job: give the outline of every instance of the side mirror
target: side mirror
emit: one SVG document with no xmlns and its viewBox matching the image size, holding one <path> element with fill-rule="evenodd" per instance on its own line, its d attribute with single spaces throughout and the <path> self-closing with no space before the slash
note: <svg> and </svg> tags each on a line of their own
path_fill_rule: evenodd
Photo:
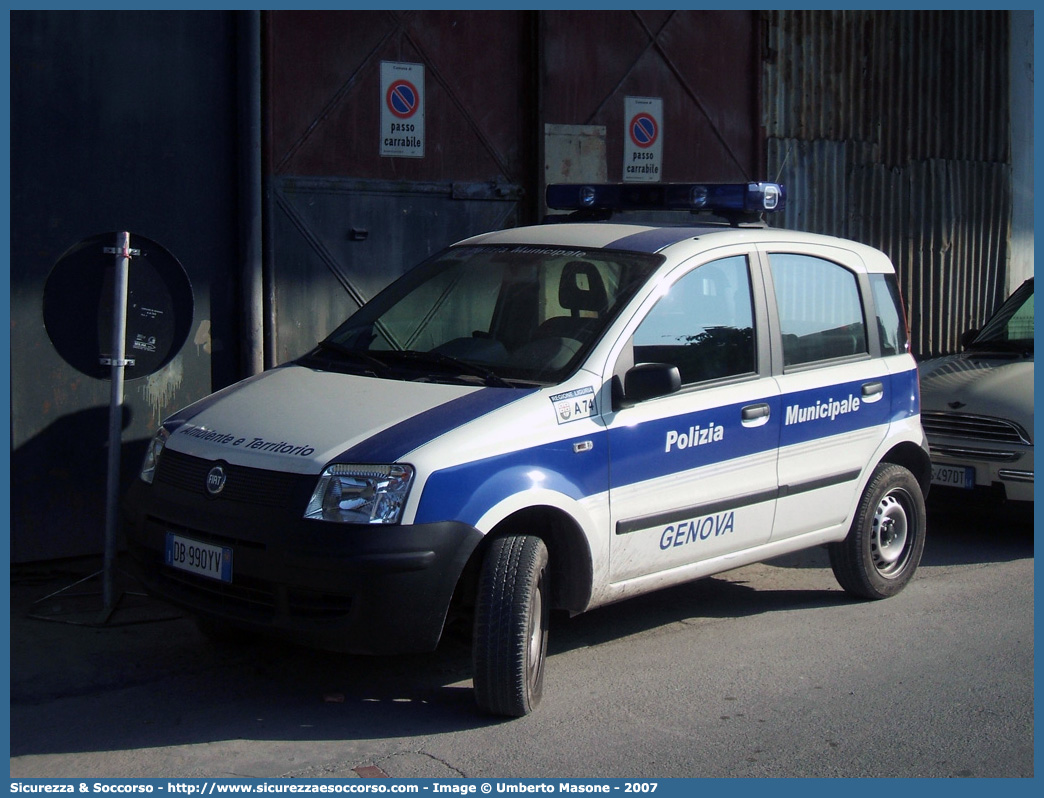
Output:
<svg viewBox="0 0 1044 798">
<path fill-rule="evenodd" d="M 668 395 L 681 390 L 681 380 L 678 368 L 674 365 L 662 363 L 642 363 L 633 367 L 626 372 L 624 379 L 623 405 L 632 405 L 639 402 Z"/>
<path fill-rule="evenodd" d="M 967 349 L 981 331 L 978 329 L 969 329 L 960 336 L 959 342 L 962 349 Z"/>
</svg>

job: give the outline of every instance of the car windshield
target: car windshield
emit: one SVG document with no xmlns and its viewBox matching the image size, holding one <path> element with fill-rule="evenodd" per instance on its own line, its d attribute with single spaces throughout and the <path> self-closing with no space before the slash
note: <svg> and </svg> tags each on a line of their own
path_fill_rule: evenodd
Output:
<svg viewBox="0 0 1044 798">
<path fill-rule="evenodd" d="M 1033 351 L 1034 325 L 1033 280 L 1030 279 L 1017 289 L 992 316 L 970 345 L 971 349 L 1013 349 Z"/>
<path fill-rule="evenodd" d="M 347 320 L 300 361 L 306 365 L 389 378 L 472 383 L 503 387 L 558 383 L 576 369 L 616 315 L 663 259 L 659 256 L 628 252 L 537 246 L 462 246 L 448 249 L 399 278 Z"/>
</svg>

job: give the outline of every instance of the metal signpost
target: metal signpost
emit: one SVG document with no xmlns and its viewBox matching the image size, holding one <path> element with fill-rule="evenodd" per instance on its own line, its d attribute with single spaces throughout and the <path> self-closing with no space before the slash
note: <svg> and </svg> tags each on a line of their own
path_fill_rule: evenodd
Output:
<svg viewBox="0 0 1044 798">
<path fill-rule="evenodd" d="M 110 412 L 108 446 L 105 544 L 103 566 L 103 617 L 107 620 L 115 606 L 114 581 L 119 494 L 120 456 L 122 437 L 122 413 L 124 393 L 124 369 L 135 361 L 125 361 L 125 346 L 127 322 L 127 303 L 130 257 L 141 253 L 137 250 L 131 250 L 129 232 L 119 232 L 115 249 L 104 249 L 115 254 L 112 343 L 109 364 L 111 368 Z M 106 358 L 101 358 L 103 366 Z"/>
<path fill-rule="evenodd" d="M 37 601 L 38 605 L 100 575 L 102 579 L 102 609 L 96 623 L 106 624 L 119 602 L 115 582 L 118 539 L 121 459 L 125 382 L 128 368 L 134 369 L 128 378 L 145 377 L 166 366 L 183 346 L 193 317 L 192 287 L 181 264 L 160 245 L 138 235 L 133 249 L 129 231 L 90 237 L 66 252 L 49 274 L 44 294 L 44 322 L 53 345 L 66 362 L 89 376 L 110 381 L 103 569 Z M 34 614 L 38 619 L 57 620 L 52 616 Z M 128 338 L 135 357 L 128 358 Z M 135 270 L 131 272 L 131 260 L 135 258 Z M 111 275 L 111 292 L 107 291 Z"/>
</svg>

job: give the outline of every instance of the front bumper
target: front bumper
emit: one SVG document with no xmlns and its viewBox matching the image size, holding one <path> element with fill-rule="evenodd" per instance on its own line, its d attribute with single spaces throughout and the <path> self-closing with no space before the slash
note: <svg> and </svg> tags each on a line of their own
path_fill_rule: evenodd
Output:
<svg viewBox="0 0 1044 798">
<path fill-rule="evenodd" d="M 986 448 L 980 444 L 974 445 L 942 439 L 930 440 L 933 466 L 972 467 L 975 474 L 973 491 L 966 491 L 955 488 L 953 493 L 990 493 L 1003 500 L 1021 502 L 1033 502 L 1034 468 L 1032 447 L 1006 447 Z"/>
<path fill-rule="evenodd" d="M 382 654 L 430 651 L 437 646 L 458 579 L 483 534 L 463 523 L 449 522 L 407 526 L 349 525 L 303 519 L 302 512 L 316 478 L 285 475 L 293 484 L 278 499 L 254 503 L 209 498 L 203 491 L 156 480 L 152 486 L 136 480 L 123 504 L 131 566 L 149 592 L 202 617 L 219 620 L 239 628 L 322 649 L 362 654 Z M 164 563 L 166 533 L 233 549 L 232 581 L 228 583 L 174 569 Z"/>
</svg>

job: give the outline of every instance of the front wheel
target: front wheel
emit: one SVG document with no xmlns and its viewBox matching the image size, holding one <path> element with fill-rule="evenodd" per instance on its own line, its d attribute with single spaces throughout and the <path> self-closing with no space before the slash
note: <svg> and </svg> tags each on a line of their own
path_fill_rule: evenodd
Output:
<svg viewBox="0 0 1044 798">
<path fill-rule="evenodd" d="M 536 707 L 542 696 L 550 603 L 548 588 L 548 552 L 541 538 L 528 535 L 508 535 L 492 540 L 482 567 L 476 603 L 473 642 L 473 658 L 475 699 L 479 707 L 493 714 L 517 717 L 526 715 Z"/>
<path fill-rule="evenodd" d="M 897 464 L 883 463 L 877 466 L 861 498 L 855 517 L 845 540 L 829 545 L 830 562 L 835 576 L 843 590 L 862 598 L 879 599 L 899 593 L 911 579 L 919 564 L 925 543 L 926 515 L 923 495 L 918 482 L 909 470 Z"/>
</svg>

